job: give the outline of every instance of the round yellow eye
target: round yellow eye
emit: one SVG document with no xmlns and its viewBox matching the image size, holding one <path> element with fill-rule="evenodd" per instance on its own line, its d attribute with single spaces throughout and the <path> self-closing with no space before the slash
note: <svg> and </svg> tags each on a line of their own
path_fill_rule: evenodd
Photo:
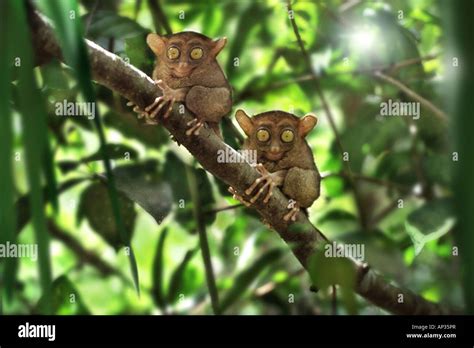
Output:
<svg viewBox="0 0 474 348">
<path fill-rule="evenodd" d="M 190 56 L 191 58 L 196 60 L 202 58 L 203 54 L 203 50 L 201 48 L 197 47 L 195 48 L 193 48 L 190 54 Z"/>
<path fill-rule="evenodd" d="M 262 142 L 264 142 L 268 141 L 270 137 L 270 133 L 265 129 L 261 129 L 257 131 L 256 135 L 258 140 Z"/>
<path fill-rule="evenodd" d="M 294 137 L 294 132 L 291 130 L 287 130 L 289 129 L 285 130 L 281 133 L 281 140 L 284 142 L 288 143 L 293 141 Z"/>
<path fill-rule="evenodd" d="M 176 47 L 170 47 L 169 49 L 168 47 L 167 54 L 168 58 L 172 60 L 176 59 L 180 56 L 180 52 L 178 48 Z"/>
</svg>

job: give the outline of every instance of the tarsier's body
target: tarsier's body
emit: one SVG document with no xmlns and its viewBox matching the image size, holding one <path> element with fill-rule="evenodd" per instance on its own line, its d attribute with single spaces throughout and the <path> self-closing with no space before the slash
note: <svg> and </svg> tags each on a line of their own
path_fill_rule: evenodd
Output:
<svg viewBox="0 0 474 348">
<path fill-rule="evenodd" d="M 232 103 L 231 96 L 231 89 L 216 59 L 217 55 L 225 45 L 226 39 L 213 40 L 201 34 L 193 32 L 182 32 L 176 34 L 161 36 L 154 34 L 148 34 L 147 43 L 158 58 L 153 73 L 153 79 L 157 85 L 163 92 L 163 96 L 158 98 L 143 111 L 136 109 L 149 124 L 157 124 L 156 117 L 160 111 L 164 111 L 164 118 L 168 117 L 174 102 L 182 102 L 197 118 L 189 123 L 188 135 L 197 134 L 205 122 L 219 134 L 219 120 L 231 110 Z"/>
<path fill-rule="evenodd" d="M 300 118 L 282 111 L 272 111 L 260 114 L 251 118 L 239 109 L 236 114 L 237 121 L 248 137 L 244 142 L 243 150 L 257 150 L 257 169 L 263 177 L 258 179 L 245 191 L 246 195 L 251 196 L 250 202 L 246 201 L 231 188 L 232 193 L 246 204 L 253 203 L 265 192 L 264 202 L 268 201 L 272 193 L 273 187 L 280 186 L 283 193 L 293 201 L 289 204 L 290 212 L 284 216 L 285 220 L 295 220 L 300 207 L 307 208 L 320 196 L 320 175 L 314 161 L 312 152 L 306 141 L 305 137 L 317 123 L 317 117 L 310 115 Z"/>
</svg>

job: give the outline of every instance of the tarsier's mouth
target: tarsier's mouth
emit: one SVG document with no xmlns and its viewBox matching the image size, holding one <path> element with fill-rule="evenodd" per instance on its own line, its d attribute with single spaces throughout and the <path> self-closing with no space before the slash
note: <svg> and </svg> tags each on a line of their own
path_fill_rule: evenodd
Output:
<svg viewBox="0 0 474 348">
<path fill-rule="evenodd" d="M 185 69 L 181 68 L 179 69 L 173 69 L 172 71 L 172 75 L 175 77 L 181 78 L 188 77 L 193 72 L 194 68 L 189 68 Z"/>
<path fill-rule="evenodd" d="M 281 159 L 283 157 L 284 153 L 285 152 L 282 151 L 278 152 L 265 152 L 264 155 L 268 160 L 273 161 L 277 161 Z"/>
</svg>

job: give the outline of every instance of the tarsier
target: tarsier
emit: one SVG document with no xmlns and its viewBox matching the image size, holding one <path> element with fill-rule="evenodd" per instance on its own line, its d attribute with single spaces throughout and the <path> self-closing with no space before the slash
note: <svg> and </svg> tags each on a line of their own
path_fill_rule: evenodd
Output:
<svg viewBox="0 0 474 348">
<path fill-rule="evenodd" d="M 268 203 L 274 187 L 281 187 L 283 193 L 291 200 L 288 207 L 290 211 L 282 217 L 286 221 L 295 221 L 300 208 L 308 208 L 319 197 L 321 178 L 315 163 L 311 149 L 305 139 L 306 135 L 317 125 L 317 118 L 311 114 L 300 118 L 282 111 L 270 111 L 250 117 L 242 110 L 237 110 L 236 119 L 247 136 L 243 145 L 243 150 L 257 150 L 257 161 L 256 168 L 261 176 L 249 187 L 245 190 L 245 194 L 252 198 L 248 201 L 232 187 L 228 189 L 233 195 L 247 206 L 256 202 L 258 198 L 264 194 L 263 202 Z"/>
<path fill-rule="evenodd" d="M 182 102 L 190 112 L 196 117 L 187 124 L 190 128 L 186 131 L 187 135 L 198 135 L 201 127 L 206 124 L 220 136 L 219 125 L 220 120 L 231 110 L 232 103 L 231 96 L 231 89 L 222 70 L 215 58 L 226 44 L 226 38 L 214 40 L 195 32 L 182 32 L 174 34 L 162 36 L 152 33 L 147 36 L 147 43 L 156 56 L 157 60 L 152 77 L 158 87 L 164 93 L 143 110 L 135 106 L 134 111 L 138 112 L 140 118 L 144 118 L 147 124 L 157 124 L 157 116 L 161 111 L 164 118 L 168 117 L 175 102 Z"/>
</svg>

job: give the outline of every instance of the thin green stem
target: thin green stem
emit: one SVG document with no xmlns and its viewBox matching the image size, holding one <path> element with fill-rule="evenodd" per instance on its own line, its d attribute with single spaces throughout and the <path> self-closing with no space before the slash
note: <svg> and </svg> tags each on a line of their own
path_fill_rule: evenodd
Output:
<svg viewBox="0 0 474 348">
<path fill-rule="evenodd" d="M 211 302 L 214 314 L 221 314 L 219 304 L 218 293 L 211 258 L 206 229 L 203 217 L 204 215 L 201 208 L 199 193 L 196 177 L 192 167 L 186 166 L 186 173 L 193 204 L 193 214 L 196 221 L 199 237 L 200 246 L 204 263 L 206 276 L 206 280 L 211 299 Z"/>
</svg>

